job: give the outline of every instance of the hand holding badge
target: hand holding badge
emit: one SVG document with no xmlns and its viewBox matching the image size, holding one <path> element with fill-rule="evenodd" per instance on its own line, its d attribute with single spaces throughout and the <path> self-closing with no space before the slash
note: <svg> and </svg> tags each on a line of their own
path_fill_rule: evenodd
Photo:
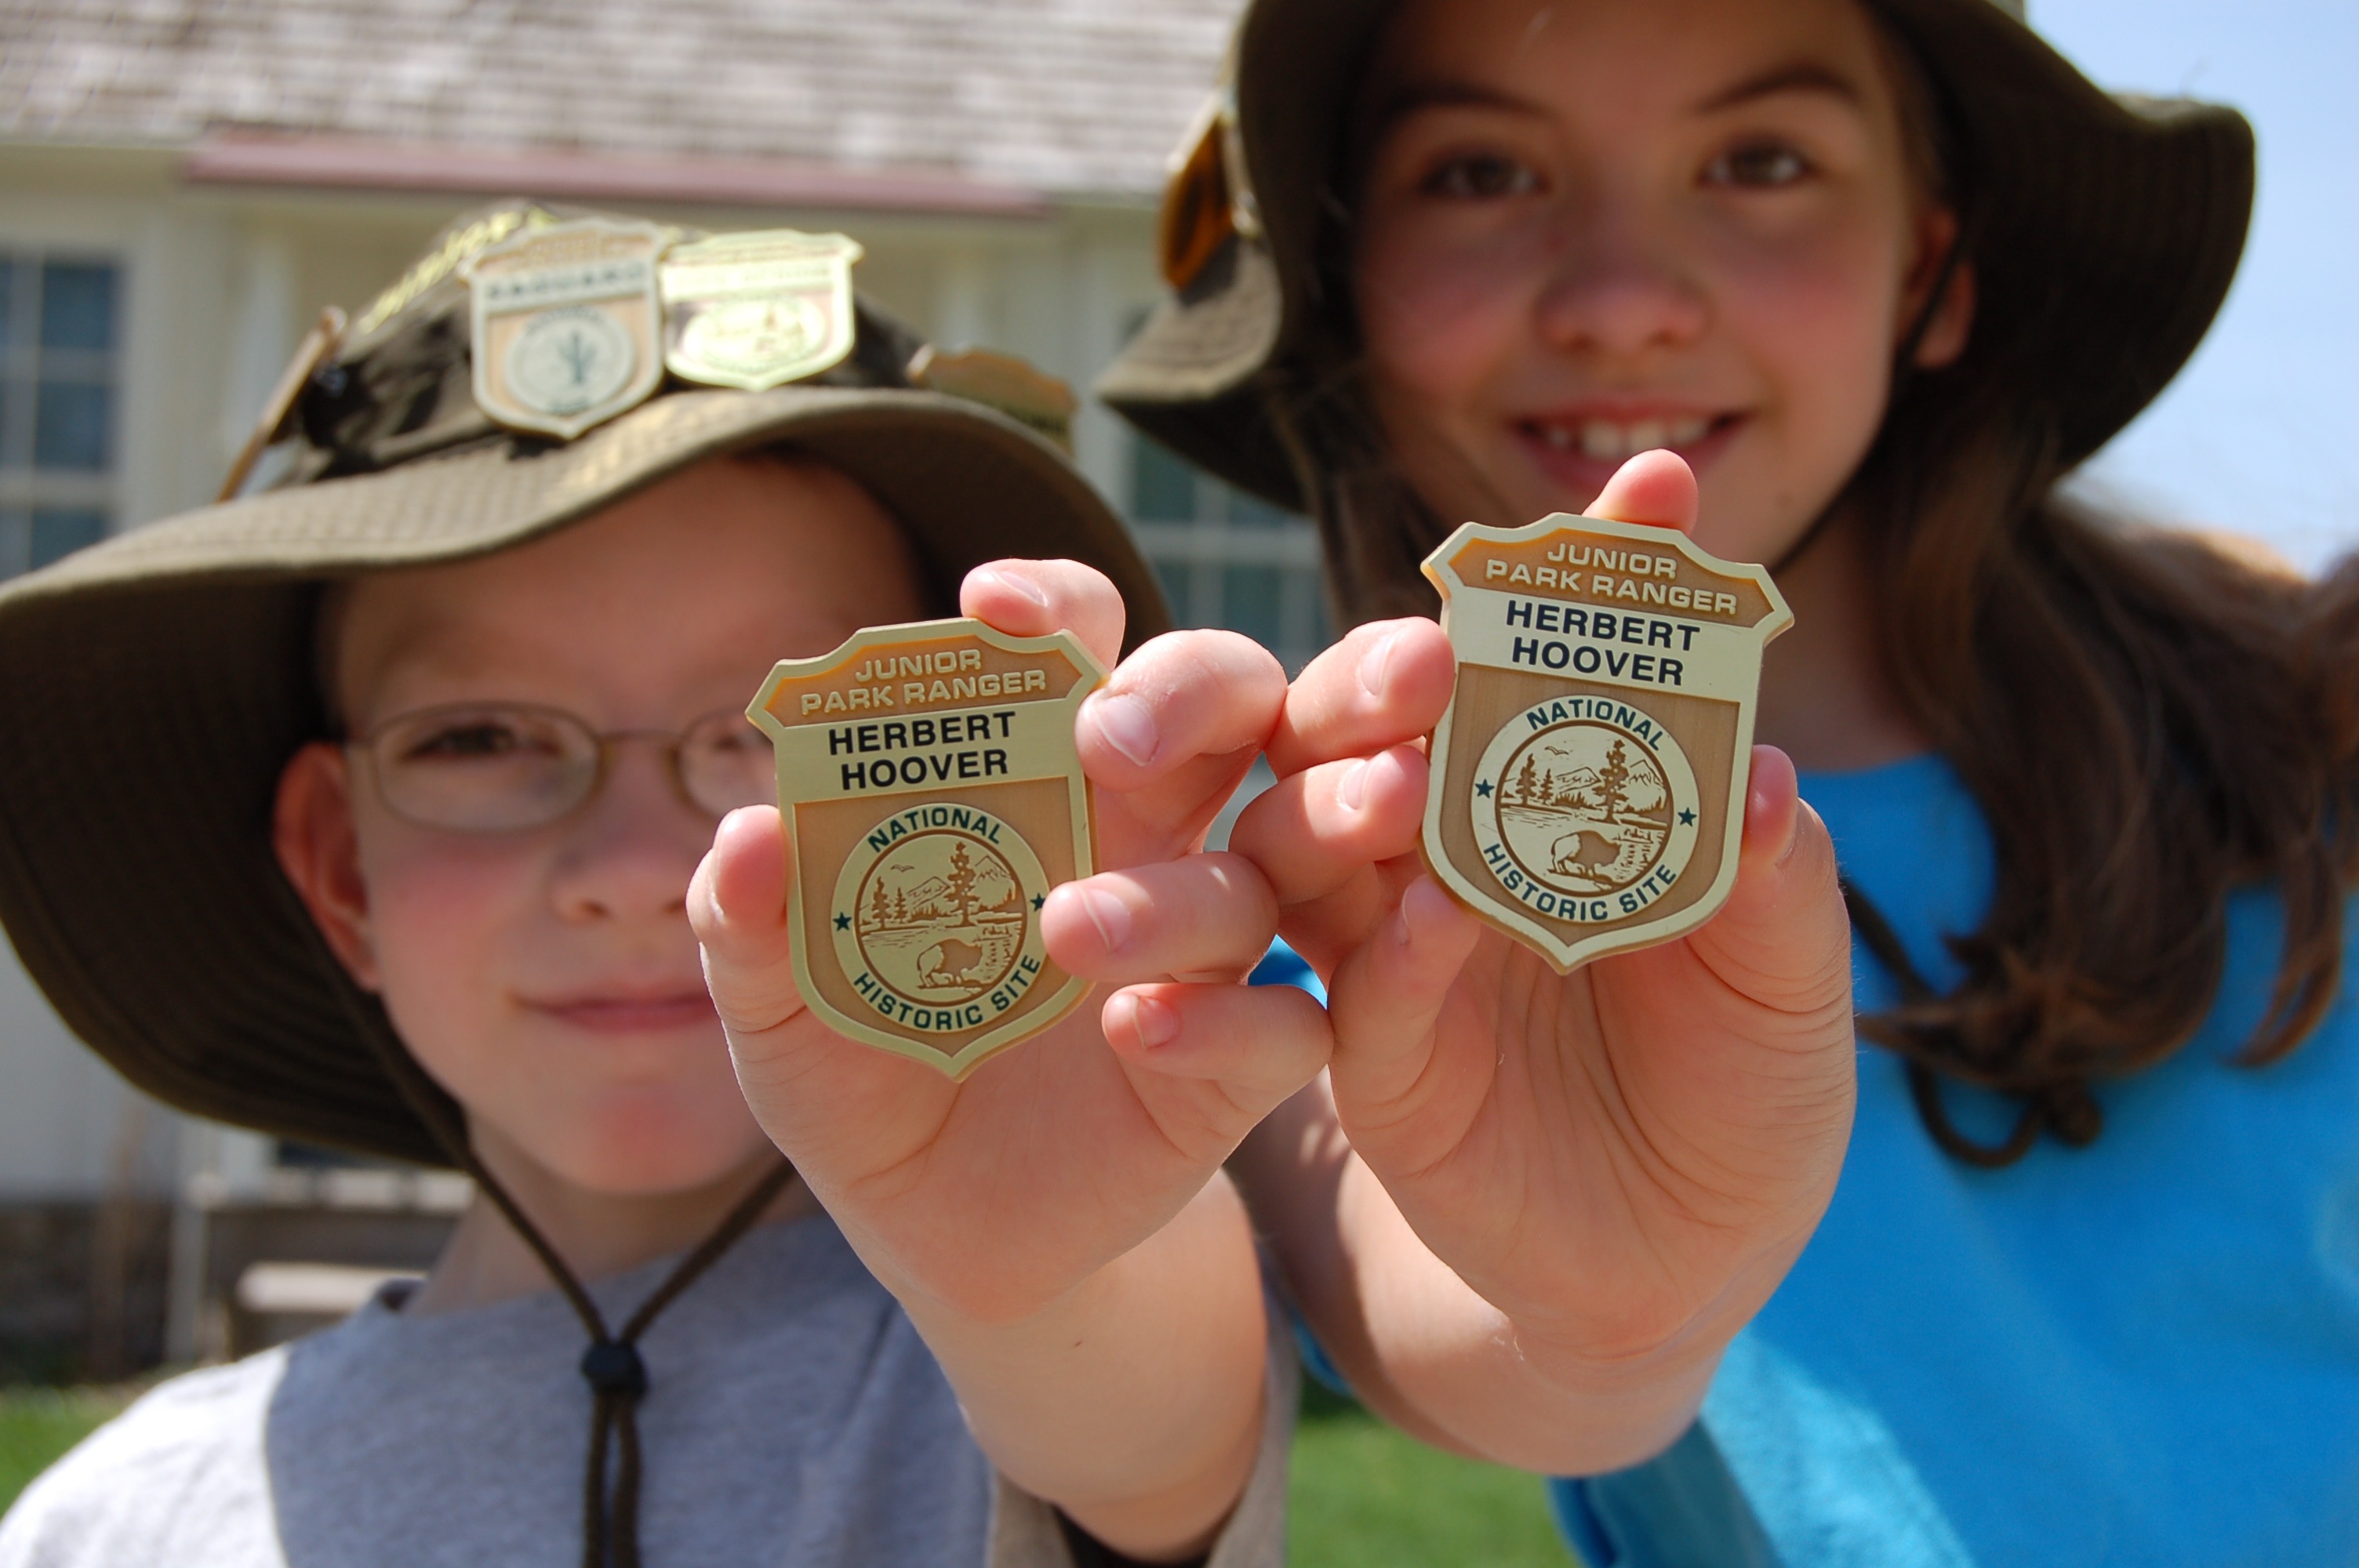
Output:
<svg viewBox="0 0 2359 1568">
<path fill-rule="evenodd" d="M 1096 871 L 1091 795 L 1072 739 L 1077 710 L 1105 673 L 1072 635 L 1015 638 L 971 619 L 866 629 L 821 658 L 780 662 L 748 712 L 776 744 L 780 811 L 793 853 L 788 929 L 796 980 L 805 1002 L 836 1032 L 962 1077 L 989 1054 L 1037 1033 L 1072 1011 L 1089 988 L 1048 959 L 1038 917 L 1050 889 Z"/>
<path fill-rule="evenodd" d="M 1677 530 L 1559 514 L 1520 529 L 1462 526 L 1423 565 L 1443 597 L 1442 624 L 1458 663 L 1454 697 L 1434 736 L 1422 850 L 1436 878 L 1479 916 L 1544 956 L 1561 973 L 1598 957 L 1671 940 L 1705 922 L 1725 901 L 1734 882 L 1763 647 L 1793 620 L 1765 568 L 1717 560 Z"/>
</svg>

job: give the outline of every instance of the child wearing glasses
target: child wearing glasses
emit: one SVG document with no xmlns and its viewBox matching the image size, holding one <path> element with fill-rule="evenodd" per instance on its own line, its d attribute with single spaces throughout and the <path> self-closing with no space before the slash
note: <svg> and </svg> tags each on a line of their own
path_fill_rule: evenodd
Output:
<svg viewBox="0 0 2359 1568">
<path fill-rule="evenodd" d="M 1292 1380 L 1284 1338 L 1271 1340 L 1250 1234 L 1219 1164 L 1256 1120 L 1319 1070 L 1325 1027 L 1300 992 L 1236 987 L 1275 927 L 1266 888 L 1223 857 L 1190 853 L 1279 708 L 1285 679 L 1266 653 L 1225 633 L 1179 633 L 1136 652 L 1081 717 L 1105 874 L 1056 892 L 1040 915 L 1052 956 L 1113 994 L 960 1084 L 819 1029 L 772 963 L 784 875 L 768 749 L 743 710 L 775 660 L 827 652 L 861 626 L 967 612 L 1016 636 L 1070 628 L 1106 666 L 1165 625 L 1153 579 L 1114 519 L 1046 440 L 995 410 L 912 384 L 919 343 L 843 290 L 841 318 L 781 267 L 780 300 L 835 335 L 761 390 L 699 384 L 708 361 L 628 332 L 678 232 L 511 203 L 460 224 L 301 376 L 268 429 L 294 449 L 287 481 L 94 548 L 0 593 L 0 914 L 22 958 L 76 1031 L 139 1087 L 181 1108 L 288 1138 L 467 1170 L 478 1191 L 431 1274 L 310 1340 L 165 1383 L 36 1483 L 0 1526 L 0 1564 L 794 1563 L 1277 1563 Z M 484 262 L 527 253 L 556 305 L 487 317 Z M 729 875 L 690 881 L 723 818 Z M 734 1065 L 705 977 L 739 1029 Z"/>
</svg>

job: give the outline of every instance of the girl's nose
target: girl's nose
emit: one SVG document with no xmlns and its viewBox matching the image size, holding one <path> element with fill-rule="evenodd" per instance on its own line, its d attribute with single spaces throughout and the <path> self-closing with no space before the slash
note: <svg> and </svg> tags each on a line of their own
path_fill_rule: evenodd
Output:
<svg viewBox="0 0 2359 1568">
<path fill-rule="evenodd" d="M 1632 360 L 1692 344 L 1704 333 L 1710 319 L 1705 297 L 1661 244 L 1633 216 L 1592 211 L 1582 215 L 1576 232 L 1562 234 L 1536 304 L 1537 330 L 1544 343 L 1564 351 Z"/>
<path fill-rule="evenodd" d="M 683 911 L 687 886 L 712 836 L 713 822 L 683 799 L 657 748 L 619 747 L 601 789 L 566 825 L 551 879 L 551 895 L 560 914 L 570 921 L 667 917 Z"/>
</svg>

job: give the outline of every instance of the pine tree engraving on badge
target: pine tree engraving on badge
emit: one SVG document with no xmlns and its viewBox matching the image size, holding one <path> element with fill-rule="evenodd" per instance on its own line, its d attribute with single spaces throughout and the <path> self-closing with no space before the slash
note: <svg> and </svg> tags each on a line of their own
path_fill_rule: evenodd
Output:
<svg viewBox="0 0 2359 1568">
<path fill-rule="evenodd" d="M 1440 881 L 1480 916 L 1540 953 L 1561 972 L 1600 956 L 1669 940 L 1701 925 L 1723 903 L 1734 878 L 1762 650 L 1793 618 L 1763 568 L 1721 562 L 1673 530 L 1559 514 L 1519 530 L 1462 526 L 1424 565 L 1444 598 L 1442 623 L 1458 659 L 1456 690 L 1435 737 L 1422 853 Z"/>
</svg>

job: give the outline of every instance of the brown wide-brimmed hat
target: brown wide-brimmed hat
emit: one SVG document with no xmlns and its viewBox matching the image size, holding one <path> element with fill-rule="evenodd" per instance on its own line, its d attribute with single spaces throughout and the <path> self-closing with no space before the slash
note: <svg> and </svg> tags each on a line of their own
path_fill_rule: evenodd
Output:
<svg viewBox="0 0 2359 1568">
<path fill-rule="evenodd" d="M 1156 579 L 1119 521 L 1051 441 L 1071 398 L 1056 382 L 1001 355 L 939 354 L 849 290 L 850 241 L 788 233 L 707 237 L 620 219 L 509 201 L 454 224 L 379 302 L 297 365 L 260 433 L 287 454 L 278 485 L 125 534 L 0 588 L 0 920 L 26 967 L 71 1028 L 137 1087 L 180 1108 L 285 1137 L 438 1164 L 451 1159 L 355 1027 L 357 991 L 324 953 L 275 861 L 270 827 L 277 779 L 296 749 L 333 733 L 318 685 L 314 620 L 322 587 L 369 573 L 486 555 L 558 530 L 703 459 L 765 449 L 831 464 L 864 486 L 908 533 L 941 613 L 968 568 L 1000 556 L 1078 558 L 1109 574 L 1125 599 L 1132 645 L 1169 625 Z M 570 437 L 495 420 L 478 399 L 487 377 L 493 405 L 512 420 L 590 427 Z M 741 384 L 799 375 L 763 391 L 689 382 L 678 367 Z M 510 308 L 483 287 L 504 254 Z M 478 341 L 505 344 L 500 365 L 479 365 Z"/>
<path fill-rule="evenodd" d="M 1978 288 L 1974 338 L 1962 364 L 2007 378 L 2010 393 L 2045 418 L 2066 466 L 2091 455 L 2144 408 L 2180 370 L 2209 328 L 2234 275 L 2248 227 L 2255 184 L 2253 132 L 2234 110 L 2187 101 L 2107 96 L 2030 30 L 2021 0 L 1865 0 L 1921 60 L 1953 141 L 1966 235 Z M 1191 135 L 1163 210 L 1163 265 L 1174 290 L 1095 387 L 1100 396 L 1150 436 L 1231 483 L 1281 506 L 1302 510 L 1309 500 L 1271 424 L 1265 397 L 1301 352 L 1331 280 L 1321 276 L 1350 194 L 1341 189 L 1344 122 L 1395 0 L 1254 0 L 1237 26 L 1229 78 Z"/>
</svg>

